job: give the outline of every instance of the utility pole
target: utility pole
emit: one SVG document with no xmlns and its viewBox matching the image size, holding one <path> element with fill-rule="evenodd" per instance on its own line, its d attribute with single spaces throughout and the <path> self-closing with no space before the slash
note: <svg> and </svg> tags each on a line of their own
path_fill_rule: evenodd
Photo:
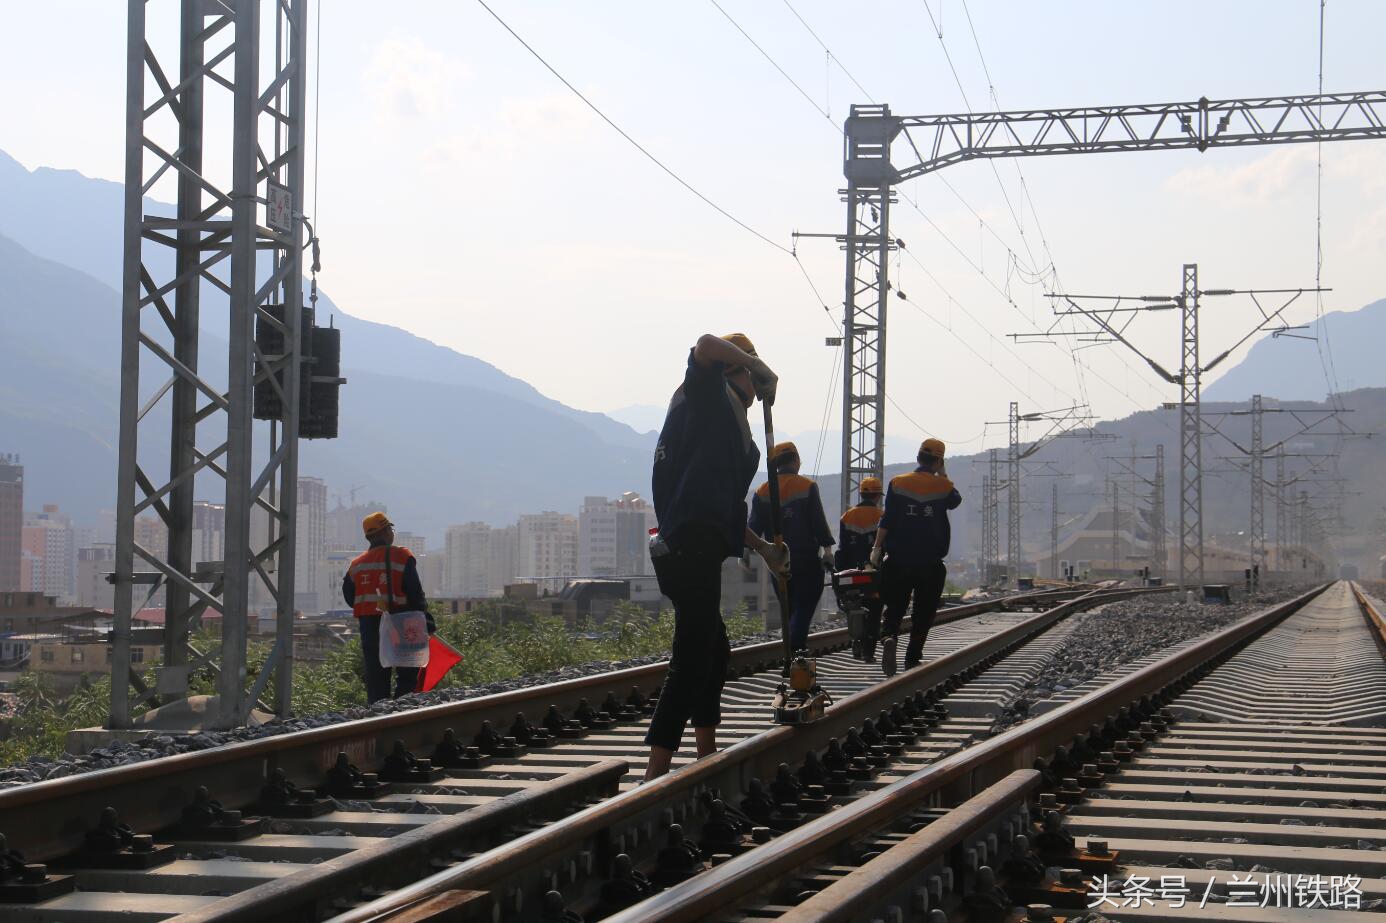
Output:
<svg viewBox="0 0 1386 923">
<path fill-rule="evenodd" d="M 1139 355 L 1160 378 L 1180 388 L 1180 400 L 1165 404 L 1166 409 L 1178 409 L 1180 440 L 1179 574 L 1180 586 L 1201 585 L 1204 581 L 1201 376 L 1215 368 L 1258 332 L 1269 330 L 1281 332 L 1291 329 L 1280 319 L 1287 308 L 1306 292 L 1327 291 L 1323 289 L 1212 290 L 1199 288 L 1198 264 L 1183 264 L 1180 293 L 1173 296 L 1102 296 L 1053 293 L 1048 297 L 1063 299 L 1069 307 L 1055 311 L 1055 325 L 1045 332 L 1012 334 L 1013 339 L 1049 338 L 1057 336 L 1075 336 L 1096 343 L 1120 343 Z M 1208 296 L 1249 295 L 1261 316 L 1245 335 L 1205 364 L 1200 361 L 1199 312 L 1202 299 Z M 1128 334 L 1131 324 L 1140 313 L 1178 309 L 1180 316 L 1180 364 L 1178 372 L 1171 372 L 1133 343 Z M 1082 316 L 1094 323 L 1097 330 L 1057 330 L 1061 318 Z M 1269 311 L 1260 300 L 1267 295 L 1289 295 L 1278 308 Z M 1082 305 L 1096 301 L 1104 304 L 1093 308 Z"/>
<path fill-rule="evenodd" d="M 993 448 L 989 452 L 989 476 L 990 490 L 989 501 L 984 514 L 987 528 L 986 551 L 988 570 L 986 581 L 989 585 L 994 579 L 999 563 L 999 483 L 999 463 L 997 450 Z"/>
<path fill-rule="evenodd" d="M 1078 405 L 1058 410 L 1020 414 L 1018 401 L 1011 401 L 1006 424 L 1008 430 L 1007 477 L 1004 482 L 1007 492 L 1008 527 L 1007 536 L 1007 582 L 1013 586 L 1018 578 L 1023 555 L 1021 541 L 1022 500 L 1021 495 L 1021 462 L 1033 456 L 1054 439 L 1076 435 L 1080 428 L 1090 426 L 1092 421 L 1085 405 Z M 1048 422 L 1052 424 L 1048 431 L 1027 446 L 1022 445 L 1021 424 L 1030 422 Z M 1105 438 L 1107 434 L 1089 433 L 1088 438 Z M 995 453 L 993 449 L 993 470 L 995 472 Z"/>
<path fill-rule="evenodd" d="M 1207 429 L 1231 445 L 1247 458 L 1247 470 L 1250 480 L 1250 510 L 1248 536 L 1250 567 L 1263 574 L 1270 569 L 1266 553 L 1266 536 L 1264 510 L 1264 492 L 1269 485 L 1264 475 L 1264 462 L 1267 452 L 1275 452 L 1276 463 L 1277 541 L 1282 534 L 1285 475 L 1284 461 L 1286 457 L 1318 457 L 1332 459 L 1337 456 L 1285 455 L 1284 448 L 1291 440 L 1308 435 L 1329 435 L 1314 432 L 1318 427 L 1330 421 L 1340 423 L 1339 432 L 1332 435 L 1338 438 L 1368 437 L 1372 434 L 1346 431 L 1340 414 L 1353 412 L 1346 408 L 1319 409 L 1315 408 L 1265 407 L 1262 395 L 1256 394 L 1251 397 L 1249 409 L 1208 414 L 1203 422 Z M 1288 414 L 1300 427 L 1267 447 L 1264 435 L 1264 417 L 1268 414 Z M 1244 446 L 1221 429 L 1221 417 L 1250 416 L 1250 444 Z"/>
<path fill-rule="evenodd" d="M 1198 332 L 1198 269 L 1196 264 L 1185 264 L 1182 271 L 1183 285 L 1178 301 L 1181 312 L 1181 349 L 1179 424 L 1181 452 L 1180 479 L 1180 538 L 1179 577 L 1181 586 L 1204 584 L 1204 561 L 1202 511 L 1201 395 Z"/>
<path fill-rule="evenodd" d="M 1050 572 L 1051 579 L 1059 579 L 1059 568 L 1058 557 L 1060 510 L 1059 503 L 1059 484 L 1057 479 L 1051 484 L 1051 564 Z"/>
<path fill-rule="evenodd" d="M 1117 482 L 1109 477 L 1111 512 L 1111 565 L 1115 574 L 1121 570 L 1119 563 L 1120 552 L 1119 541 L 1119 521 L 1120 513 Z"/>
<path fill-rule="evenodd" d="M 1020 462 L 1020 423 L 1018 402 L 1013 401 L 1009 403 L 1008 426 L 1009 437 L 1008 454 L 1008 499 L 1007 564 L 1008 578 L 1011 586 L 1017 585 L 1022 554 L 1021 547 Z"/>
<path fill-rule="evenodd" d="M 843 437 L 841 507 L 846 510 L 862 476 L 881 475 L 884 420 L 888 254 L 899 243 L 891 237 L 889 219 L 895 185 L 954 164 L 981 159 L 1112 152 L 1231 147 L 1386 137 L 1386 91 L 1189 101 L 1168 103 L 897 117 L 885 104 L 853 105 L 843 127 L 843 171 L 848 187 L 838 190 L 847 207 L 845 235 L 834 235 L 845 250 Z M 907 137 L 913 162 L 899 168 L 892 163 L 891 145 L 902 133 Z"/>
<path fill-rule="evenodd" d="M 1147 519 L 1151 534 L 1149 545 L 1149 564 L 1152 576 L 1164 577 L 1166 572 L 1167 551 L 1166 540 L 1164 448 L 1163 444 L 1156 444 L 1154 454 L 1138 456 L 1133 443 L 1131 456 L 1110 456 L 1105 460 L 1116 463 L 1132 478 L 1130 494 L 1133 514 L 1142 498 L 1148 505 Z M 1150 477 L 1142 476 L 1137 464 L 1141 461 L 1154 461 L 1154 471 Z M 1143 497 L 1140 488 L 1142 484 L 1150 490 Z"/>
<path fill-rule="evenodd" d="M 129 728 L 136 706 L 186 697 L 192 672 L 206 666 L 218 672 L 219 712 L 208 720 L 213 727 L 236 727 L 274 679 L 274 711 L 289 716 L 292 676 L 298 440 L 317 412 L 306 403 L 327 376 L 304 373 L 317 354 L 307 346 L 314 331 L 303 309 L 304 190 L 307 0 L 230 0 L 217 4 L 183 0 L 178 29 L 163 29 L 146 19 L 152 6 L 133 0 L 127 7 L 124 240 L 121 327 L 121 378 L 109 728 Z M 132 618 L 162 589 L 166 591 L 163 655 L 152 687 L 131 667 Z M 197 562 L 192 545 L 194 491 L 225 491 L 224 561 Z M 265 587 L 275 607 L 277 635 L 269 660 L 247 689 L 247 632 L 255 580 Z M 188 637 L 209 609 L 222 615 L 220 648 L 202 653 L 191 648 Z M 166 553 L 136 541 L 136 521 L 153 515 L 169 530 Z M 176 197 L 176 218 L 144 214 L 144 198 Z M 268 451 L 255 449 L 255 420 L 271 420 Z M 269 535 L 262 543 L 252 532 L 252 509 L 267 517 Z M 224 319 L 224 339 L 199 337 L 201 331 Z M 205 369 L 225 363 L 226 381 L 209 380 Z M 167 446 L 168 470 L 145 467 Z M 153 409 L 167 399 L 169 424 Z M 213 346 L 226 352 L 208 362 Z"/>
</svg>

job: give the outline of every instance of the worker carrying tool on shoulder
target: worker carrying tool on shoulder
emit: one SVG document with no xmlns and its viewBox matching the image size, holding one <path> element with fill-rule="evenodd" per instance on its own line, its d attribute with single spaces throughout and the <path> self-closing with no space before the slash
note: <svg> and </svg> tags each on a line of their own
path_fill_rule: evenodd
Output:
<svg viewBox="0 0 1386 923">
<path fill-rule="evenodd" d="M 932 437 L 923 441 L 917 455 L 918 469 L 892 478 L 886 494 L 884 511 L 871 552 L 871 564 L 881 569 L 884 616 L 882 652 L 882 670 L 888 677 L 896 672 L 896 642 L 903 616 L 913 600 L 912 625 L 904 663 L 906 669 L 919 665 L 923 646 L 934 619 L 946 580 L 945 558 L 949 551 L 951 533 L 947 512 L 959 506 L 962 498 L 947 475 L 944 466 L 945 445 Z"/>
<path fill-rule="evenodd" d="M 660 591 L 674 603 L 675 629 L 668 672 L 644 741 L 652 747 L 644 778 L 649 780 L 668 772 L 673 753 L 679 748 L 685 724 L 693 723 L 698 758 L 716 752 L 715 732 L 720 720 L 720 697 L 731 652 L 721 612 L 721 570 L 725 558 L 741 556 L 744 545 L 758 551 L 775 572 L 787 571 L 790 555 L 785 545 L 766 542 L 746 528 L 746 495 L 759 464 L 760 453 L 752 438 L 746 413 L 757 397 L 771 405 L 778 379 L 743 333 L 701 336 L 690 353 L 683 382 L 671 399 L 655 450 L 652 482 L 654 506 L 659 528 L 649 547 Z"/>
<path fill-rule="evenodd" d="M 825 569 L 831 569 L 833 562 L 832 547 L 835 542 L 825 516 L 817 483 L 799 474 L 801 460 L 793 442 L 782 442 L 773 447 L 771 458 L 778 479 L 784 543 L 789 547 L 791 563 L 788 592 L 790 608 L 790 643 L 794 652 L 806 648 L 811 621 L 823 594 Z M 760 485 L 753 497 L 748 529 L 766 540 L 773 537 L 773 525 L 770 521 L 769 482 Z"/>
<path fill-rule="evenodd" d="M 843 513 L 839 527 L 839 541 L 834 563 L 837 571 L 867 567 L 883 512 L 881 508 L 882 492 L 882 480 L 875 477 L 865 477 L 859 485 L 859 503 Z M 876 645 L 880 635 L 883 601 L 878 593 L 862 602 L 866 612 L 864 631 L 858 643 L 860 659 L 868 663 L 875 663 Z"/>
<path fill-rule="evenodd" d="M 414 692 L 418 688 L 421 670 L 416 668 L 389 668 L 380 665 L 379 648 L 382 615 L 388 611 L 429 611 L 414 557 L 407 548 L 392 545 L 395 537 L 393 525 L 383 512 L 374 512 L 363 519 L 363 532 L 371 547 L 352 561 L 343 579 L 342 590 L 346 603 L 352 607 L 361 639 L 364 679 L 369 703 Z M 427 618 L 427 630 L 431 634 L 436 630 L 431 614 Z M 391 673 L 395 679 L 391 692 Z"/>
</svg>

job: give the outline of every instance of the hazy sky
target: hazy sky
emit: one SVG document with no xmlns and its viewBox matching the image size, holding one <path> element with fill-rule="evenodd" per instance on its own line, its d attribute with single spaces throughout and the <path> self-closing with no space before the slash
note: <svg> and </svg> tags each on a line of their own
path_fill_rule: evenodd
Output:
<svg viewBox="0 0 1386 923">
<path fill-rule="evenodd" d="M 351 314 L 391 323 L 493 363 L 568 404 L 596 410 L 665 402 L 697 333 L 745 330 L 782 377 L 779 423 L 788 432 L 819 427 L 837 354 L 823 344 L 834 328 L 792 259 L 718 215 L 642 157 L 550 75 L 473 1 L 388 3 L 330 0 L 321 22 L 320 180 L 308 206 L 323 240 L 323 287 Z M 978 46 L 1002 108 L 1132 103 L 1314 92 L 1318 82 L 1318 0 L 1221 2 L 859 2 L 718 0 L 722 8 L 802 87 L 810 102 L 707 0 L 674 3 L 494 1 L 493 7 L 567 78 L 685 180 L 762 234 L 789 246 L 791 231 L 842 231 L 840 121 L 863 96 L 846 74 L 901 115 L 965 110 L 944 44 L 974 110 L 994 107 Z M 891 304 L 888 420 L 896 457 L 922 435 L 911 419 L 963 451 L 983 448 L 983 422 L 1004 419 L 1009 399 L 1032 411 L 1088 399 L 1099 416 L 1118 417 L 1174 397 L 1139 361 L 1111 346 L 1077 352 L 1058 347 L 1012 345 L 1006 335 L 1048 325 L 1049 305 L 1025 271 L 1054 264 L 1061 286 L 1076 292 L 1174 293 L 1183 261 L 1200 262 L 1204 287 L 1299 287 L 1314 283 L 1315 148 L 1298 145 L 1235 150 L 1041 158 L 961 165 L 904 186 L 893 229 L 909 245 L 895 278 L 910 300 Z M 124 3 L 51 1 L 8 5 L 0 38 L 0 146 L 28 166 L 61 166 L 111 180 L 122 178 Z M 1386 147 L 1358 141 L 1322 149 L 1325 309 L 1354 309 L 1386 294 Z M 1380 89 L 1385 83 L 1386 3 L 1331 0 L 1326 4 L 1325 91 Z M 801 243 L 802 265 L 839 318 L 843 257 L 831 240 Z M 1250 303 L 1223 299 L 1204 311 L 1205 356 L 1235 342 L 1255 315 Z M 1160 313 L 1140 320 L 1134 336 L 1168 366 L 1177 366 L 1176 317 Z M 150 13 L 175 22 L 177 3 L 150 0 Z M 1292 317 L 1312 318 L 1314 301 L 1304 298 Z M 1004 428 L 991 427 L 985 445 L 1004 441 Z M 1319 363 L 1313 344 L 1305 343 L 1304 362 Z"/>
</svg>

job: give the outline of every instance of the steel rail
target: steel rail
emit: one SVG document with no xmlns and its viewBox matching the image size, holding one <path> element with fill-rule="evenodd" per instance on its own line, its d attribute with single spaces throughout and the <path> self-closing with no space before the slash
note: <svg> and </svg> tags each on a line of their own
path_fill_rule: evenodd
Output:
<svg viewBox="0 0 1386 923">
<path fill-rule="evenodd" d="M 1357 582 L 1353 581 L 1350 585 L 1352 592 L 1363 615 L 1372 626 L 1378 643 L 1382 645 L 1383 651 L 1386 651 L 1386 618 L 1376 608 L 1371 601 L 1365 594 Z"/>
<path fill-rule="evenodd" d="M 1121 709 L 1166 693 L 1172 687 L 1186 685 L 1191 673 L 1206 670 L 1223 657 L 1293 614 L 1325 589 L 1325 585 L 1238 622 L 1091 693 L 977 745 L 958 752 L 911 774 L 892 786 L 879 790 L 776 838 L 773 849 L 754 849 L 608 918 L 609 923 L 669 923 L 706 919 L 798 870 L 838 844 L 884 828 L 903 813 L 934 798 L 953 803 L 969 797 L 1018 769 L 1026 768 L 1117 715 Z"/>
<path fill-rule="evenodd" d="M 704 791 L 743 792 L 751 778 L 769 779 L 781 763 L 793 763 L 811 751 L 821 751 L 833 737 L 842 737 L 851 726 L 913 696 L 915 692 L 933 689 L 969 671 L 977 672 L 998 657 L 1076 611 L 1119 599 L 1170 591 L 1173 587 L 1156 588 L 1094 591 L 1035 615 L 988 638 L 901 673 L 837 701 L 822 720 L 808 726 L 776 726 L 656 780 L 623 793 L 610 800 L 333 918 L 333 923 L 359 923 L 382 919 L 450 891 L 501 891 L 509 913 L 520 914 L 519 902 L 548 878 L 546 867 L 561 867 L 577 852 L 596 849 L 606 860 L 623 851 L 628 839 L 635 843 L 650 839 L 661 819 L 669 810 L 686 819 Z"/>
<path fill-rule="evenodd" d="M 466 740 L 487 720 L 502 733 L 518 712 L 555 705 L 568 714 L 584 697 L 595 702 L 609 690 L 622 695 L 636 686 L 647 695 L 663 682 L 669 663 L 661 662 L 459 701 L 416 708 L 80 774 L 0 790 L 0 832 L 6 835 L 9 848 L 21 851 L 31 863 L 48 861 L 81 849 L 86 833 L 106 806 L 114 807 L 124 822 L 137 831 L 157 831 L 176 824 L 199 787 L 206 787 L 226 808 L 239 809 L 255 804 L 267 779 L 278 768 L 299 787 L 317 787 L 340 751 L 369 772 L 400 739 L 410 751 L 429 752 L 449 727 Z M 1021 594 L 941 610 L 937 622 L 944 623 L 1076 591 L 1067 589 Z M 780 642 L 768 641 L 732 649 L 730 671 L 742 675 L 779 666 Z M 817 654 L 843 649 L 850 643 L 846 627 L 810 635 L 810 649 Z M 543 715 L 532 712 L 528 717 L 537 724 Z"/>
<path fill-rule="evenodd" d="M 1043 775 L 1036 770 L 1017 770 L 868 861 L 777 918 L 778 923 L 834 923 L 863 918 L 864 913 L 882 904 L 911 905 L 907 895 L 899 895 L 929 866 L 946 857 L 953 848 L 976 840 L 987 827 L 1009 814 L 1025 812 L 1030 793 L 1039 787 Z"/>
</svg>

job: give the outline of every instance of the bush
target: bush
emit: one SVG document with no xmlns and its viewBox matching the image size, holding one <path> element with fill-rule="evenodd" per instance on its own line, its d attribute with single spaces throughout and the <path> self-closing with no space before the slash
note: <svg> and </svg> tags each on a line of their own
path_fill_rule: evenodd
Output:
<svg viewBox="0 0 1386 923">
<path fill-rule="evenodd" d="M 673 612 L 652 614 L 633 604 L 620 602 L 602 625 L 580 625 L 577 632 L 570 631 L 560 618 L 538 617 L 531 622 L 503 622 L 499 605 L 480 607 L 469 614 L 436 616 L 439 636 L 462 652 L 465 659 L 442 680 L 438 688 L 475 686 L 591 662 L 613 662 L 665 653 L 673 645 Z M 54 757 L 62 752 L 67 730 L 104 724 L 109 712 L 111 687 L 109 675 L 85 675 L 65 701 L 56 696 L 52 675 L 25 671 L 12 684 L 19 704 L 17 715 L 8 722 L 9 737 L 0 742 L 0 766 L 13 765 L 35 755 Z M 359 639 L 354 638 L 318 664 L 301 664 L 294 674 L 293 710 L 296 715 L 318 714 L 366 704 Z M 760 625 L 741 608 L 724 618 L 732 642 L 760 632 Z M 189 679 L 189 694 L 217 694 L 217 677 L 210 669 L 197 670 Z M 270 643 L 252 643 L 247 653 L 248 675 L 256 677 L 269 656 Z M 191 639 L 193 648 L 204 651 L 220 642 L 216 637 L 200 632 Z M 151 687 L 155 681 L 152 665 L 143 679 Z"/>
</svg>

